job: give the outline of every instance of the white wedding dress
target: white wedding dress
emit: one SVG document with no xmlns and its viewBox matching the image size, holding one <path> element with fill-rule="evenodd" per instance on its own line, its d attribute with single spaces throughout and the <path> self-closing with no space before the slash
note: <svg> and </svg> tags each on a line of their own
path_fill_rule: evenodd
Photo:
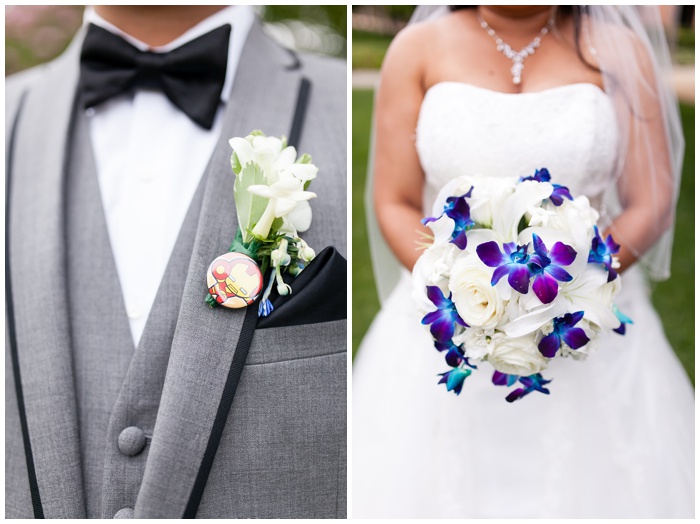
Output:
<svg viewBox="0 0 700 524">
<path fill-rule="evenodd" d="M 637 267 L 623 273 L 623 289 L 617 299 L 619 309 L 634 320 L 624 336 L 613 333 L 602 339 L 598 350 L 585 361 L 556 360 L 541 374 L 551 380 L 549 396 L 535 392 L 511 405 L 504 400 L 510 389 L 491 384 L 492 368 L 484 363 L 467 379 L 459 397 L 437 384 L 437 374 L 450 369 L 436 350 L 413 305 L 409 272 L 404 270 L 400 282 L 375 319 L 355 359 L 353 374 L 352 462 L 352 517 L 579 518 L 694 517 L 694 391 L 686 374 L 665 337 L 660 321 L 651 304 L 647 284 Z M 426 177 L 424 208 L 428 211 L 437 192 L 448 180 L 468 172 L 510 177 L 532 175 L 536 168 L 547 167 L 555 182 L 568 186 L 573 195 L 587 195 L 595 205 L 607 182 L 617 152 L 613 108 L 605 92 L 591 84 L 575 84 L 530 94 L 505 94 L 454 82 L 441 82 L 427 91 L 421 109 L 415 142 Z"/>
</svg>

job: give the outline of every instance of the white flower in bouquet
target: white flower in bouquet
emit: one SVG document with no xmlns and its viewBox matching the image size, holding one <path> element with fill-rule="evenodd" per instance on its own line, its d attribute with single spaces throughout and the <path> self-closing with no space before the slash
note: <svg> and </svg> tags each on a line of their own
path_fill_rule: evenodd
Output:
<svg viewBox="0 0 700 524">
<path fill-rule="evenodd" d="M 589 200 L 584 196 L 579 196 L 572 201 L 566 200 L 559 206 L 554 206 L 550 201 L 541 208 L 553 213 L 552 215 L 548 217 L 546 227 L 566 235 L 578 251 L 582 253 L 587 257 L 593 235 L 593 229 L 599 217 L 598 213 L 595 209 L 591 208 Z M 534 225 L 531 220 L 530 225 Z"/>
<path fill-rule="evenodd" d="M 522 220 L 527 211 L 536 205 L 542 205 L 540 204 L 552 194 L 552 186 L 547 183 L 540 183 L 532 181 L 525 181 L 515 186 L 515 190 L 504 200 L 494 212 L 492 228 L 501 243 L 514 242 L 518 238 L 519 228 Z"/>
<path fill-rule="evenodd" d="M 547 367 L 547 361 L 535 345 L 531 336 L 515 337 L 509 337 L 502 333 L 496 333 L 492 339 L 493 348 L 488 356 L 488 360 L 496 370 L 502 373 L 521 376 L 529 376 L 538 373 Z"/>
<path fill-rule="evenodd" d="M 591 266 L 577 278 L 562 286 L 561 301 L 565 303 L 567 310 L 585 310 L 587 320 L 605 330 L 611 330 L 620 325 L 620 320 L 614 312 L 614 299 L 621 289 L 622 283 L 619 277 L 607 283 L 607 275 L 601 267 Z"/>
<path fill-rule="evenodd" d="M 452 267 L 449 279 L 449 287 L 457 310 L 463 320 L 471 327 L 494 328 L 499 324 L 505 310 L 505 304 L 495 287 L 490 284 L 492 270 L 485 265 L 476 255 L 472 254 L 458 259 Z"/>
<path fill-rule="evenodd" d="M 477 175 L 472 177 L 464 177 L 464 185 L 468 184 L 474 188 L 470 202 L 472 219 L 476 222 L 484 227 L 491 227 L 495 216 L 502 210 L 507 198 L 513 193 L 513 188 L 511 180 L 494 177 L 490 177 L 482 175 Z"/>
<path fill-rule="evenodd" d="M 485 359 L 491 352 L 493 348 L 493 342 L 494 330 L 485 330 L 477 328 L 463 330 L 461 334 L 455 336 L 453 339 L 456 345 L 461 346 L 465 349 L 465 355 L 469 358 L 479 361 Z"/>
</svg>

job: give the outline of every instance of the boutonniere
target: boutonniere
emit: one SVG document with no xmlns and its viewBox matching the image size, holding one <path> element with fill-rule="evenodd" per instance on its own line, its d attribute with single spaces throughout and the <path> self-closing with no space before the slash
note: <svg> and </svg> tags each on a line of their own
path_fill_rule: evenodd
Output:
<svg viewBox="0 0 700 524">
<path fill-rule="evenodd" d="M 286 139 L 263 135 L 262 131 L 254 131 L 245 138 L 234 137 L 229 142 L 233 150 L 231 164 L 235 178 L 233 189 L 238 221 L 238 228 L 228 252 L 218 257 L 210 264 L 207 274 L 208 294 L 205 302 L 211 307 L 218 305 L 230 308 L 241 308 L 251 304 L 263 293 L 258 308 L 258 316 L 267 316 L 274 310 L 269 297 L 274 285 L 280 297 L 291 293 L 291 288 L 283 279 L 283 273 L 297 276 L 315 256 L 315 252 L 299 235 L 311 226 L 312 212 L 308 201 L 317 194 L 306 190 L 319 171 L 307 153 L 297 158 L 296 148 L 286 145 Z"/>
</svg>

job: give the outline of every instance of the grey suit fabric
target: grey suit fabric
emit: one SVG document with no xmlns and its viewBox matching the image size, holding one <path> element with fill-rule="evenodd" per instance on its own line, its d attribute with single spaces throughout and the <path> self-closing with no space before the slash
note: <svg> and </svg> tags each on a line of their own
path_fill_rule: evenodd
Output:
<svg viewBox="0 0 700 524">
<path fill-rule="evenodd" d="M 194 196 L 175 245 L 138 347 L 134 348 L 103 211 L 85 114 L 77 110 L 66 178 L 66 232 L 69 317 L 77 320 L 70 325 L 79 425 L 86 514 L 88 518 L 109 518 L 124 508 L 124 501 L 136 500 L 147 457 L 147 450 L 126 459 L 118 444 L 121 433 L 125 428 L 133 427 L 145 432 L 147 443 L 151 439 L 157 413 L 171 345 L 201 207 L 205 176 Z"/>
<path fill-rule="evenodd" d="M 128 319 L 124 311 L 119 280 L 111 250 L 91 148 L 84 146 L 90 143 L 84 111 L 76 111 L 74 134 L 66 171 L 65 225 L 68 311 L 70 322 L 70 335 L 79 427 L 82 472 L 87 517 L 99 517 L 101 502 L 98 488 L 102 483 L 103 463 L 107 426 L 118 394 L 134 352 Z"/>
<path fill-rule="evenodd" d="M 104 217 L 81 231 L 81 208 L 98 214 L 98 200 L 87 207 L 86 200 L 97 188 L 94 181 L 74 177 L 91 174 L 90 153 L 79 119 L 71 119 L 77 82 L 78 55 L 82 34 L 56 62 L 7 80 L 6 115 L 9 131 L 24 95 L 14 139 L 10 217 L 12 278 L 14 286 L 18 349 L 28 424 L 44 511 L 47 517 L 132 516 L 138 518 L 181 517 L 190 494 L 206 447 L 241 328 L 244 312 L 205 307 L 205 271 L 212 259 L 228 250 L 236 225 L 227 139 L 261 129 L 274 136 L 289 133 L 300 79 L 307 76 L 313 84 L 299 151 L 310 153 L 321 171 L 311 187 L 320 196 L 312 203 L 314 222 L 304 237 L 317 251 L 330 244 L 346 254 L 346 64 L 321 57 L 301 56 L 301 67 L 294 67 L 294 57 L 267 38 L 257 23 L 246 41 L 226 111 L 224 129 L 185 222 L 138 348 L 126 347 L 128 330 L 118 289 L 111 309 L 101 303 L 92 310 L 77 299 L 83 285 L 96 282 L 79 278 L 86 267 L 80 257 L 81 246 L 112 268 L 104 241 L 89 245 L 91 237 L 105 232 Z M 201 503 L 197 517 L 338 518 L 346 515 L 346 321 L 257 330 Z M 6 367 L 6 517 L 30 517 L 32 513 L 11 366 Z M 119 433 L 130 425 L 143 429 L 148 438 L 143 452 L 131 457 L 119 450 Z M 30 288 L 39 285 L 31 261 L 51 260 L 51 299 L 40 301 Z M 100 355 L 112 332 L 114 353 Z M 66 151 L 74 152 L 66 165 Z"/>
</svg>

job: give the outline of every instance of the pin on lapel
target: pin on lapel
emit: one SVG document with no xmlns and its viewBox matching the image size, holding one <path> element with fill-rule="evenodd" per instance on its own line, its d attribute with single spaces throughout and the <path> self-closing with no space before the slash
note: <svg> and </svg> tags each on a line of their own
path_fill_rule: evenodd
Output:
<svg viewBox="0 0 700 524">
<path fill-rule="evenodd" d="M 245 307 L 253 303 L 261 293 L 263 282 L 263 276 L 256 262 L 248 256 L 240 253 L 230 252 L 217 257 L 210 265 L 207 275 L 207 283 L 209 287 L 209 292 L 219 305 L 228 308 L 236 309 Z"/>
<path fill-rule="evenodd" d="M 258 316 L 268 316 L 273 310 L 269 297 L 275 283 L 278 295 L 285 296 L 291 292 L 291 287 L 283 281 L 283 273 L 297 276 L 314 257 L 315 253 L 298 234 L 310 228 L 312 216 L 308 201 L 317 195 L 306 190 L 318 171 L 307 154 L 297 157 L 296 148 L 287 145 L 285 138 L 269 137 L 257 130 L 244 138 L 234 137 L 229 142 L 233 150 L 231 164 L 236 177 L 233 190 L 239 227 L 228 252 L 215 258 L 207 270 L 208 295 L 205 302 L 211 307 L 242 308 L 254 303 L 262 293 L 258 309 Z M 264 277 L 267 273 L 268 283 L 264 286 Z"/>
</svg>

